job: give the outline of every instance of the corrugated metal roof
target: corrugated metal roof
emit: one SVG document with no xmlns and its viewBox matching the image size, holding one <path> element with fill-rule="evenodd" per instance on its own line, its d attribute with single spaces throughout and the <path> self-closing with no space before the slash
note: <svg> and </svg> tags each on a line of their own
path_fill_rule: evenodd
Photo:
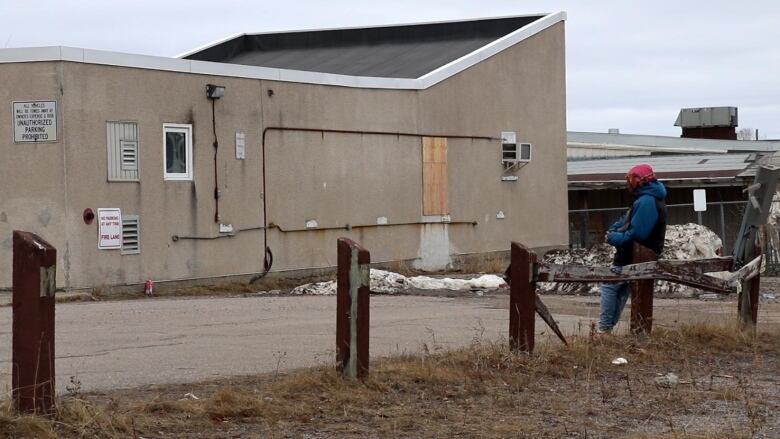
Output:
<svg viewBox="0 0 780 439">
<path fill-rule="evenodd" d="M 533 15 L 451 22 L 373 27 L 253 34 L 241 35 L 186 55 L 186 59 L 346 75 L 393 78 L 418 78 L 496 41 L 544 17 L 544 15 Z"/>
<path fill-rule="evenodd" d="M 641 163 L 646 163 L 652 166 L 658 179 L 667 182 L 685 182 L 696 181 L 704 183 L 739 184 L 745 179 L 754 176 L 756 153 L 737 153 L 736 154 L 659 156 L 576 161 L 568 161 L 568 180 L 570 185 L 579 186 L 585 186 L 622 185 L 627 171 L 632 167 Z"/>
<path fill-rule="evenodd" d="M 711 154 L 705 155 L 655 156 L 636 158 L 619 158 L 568 162 L 568 175 L 589 174 L 625 174 L 631 167 L 640 163 L 646 163 L 651 165 L 656 173 L 690 171 L 735 170 L 744 170 L 751 162 L 746 161 L 752 154 L 746 153 L 738 154 Z"/>
<path fill-rule="evenodd" d="M 706 149 L 711 150 L 717 149 L 731 152 L 752 151 L 780 151 L 780 141 L 750 141 L 728 140 L 702 139 L 647 135 L 598 133 L 569 131 L 567 134 L 568 142 L 576 144 L 592 144 L 598 146 L 614 145 L 618 147 L 623 146 L 657 147 L 674 148 Z"/>
</svg>

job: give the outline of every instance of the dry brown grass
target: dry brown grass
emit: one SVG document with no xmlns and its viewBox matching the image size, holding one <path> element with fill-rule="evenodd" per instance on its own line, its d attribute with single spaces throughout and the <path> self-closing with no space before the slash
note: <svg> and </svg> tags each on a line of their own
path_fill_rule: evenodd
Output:
<svg viewBox="0 0 780 439">
<path fill-rule="evenodd" d="M 776 333 L 745 334 L 730 327 L 692 325 L 673 330 L 657 329 L 651 338 L 616 337 L 594 342 L 585 337 L 572 339 L 569 348 L 555 344 L 542 345 L 533 357 L 510 351 L 504 341 L 486 341 L 477 336 L 470 347 L 448 352 L 433 347 L 420 354 L 373 360 L 370 377 L 364 382 L 345 381 L 328 365 L 283 375 L 232 379 L 230 385 L 207 383 L 189 386 L 201 399 L 181 398 L 181 389 L 116 393 L 111 400 L 80 396 L 62 398 L 54 421 L 13 415 L 6 406 L 0 414 L 0 428 L 10 437 L 128 437 L 132 436 L 201 437 L 299 437 L 308 433 L 320 437 L 537 437 L 560 438 L 612 437 L 688 439 L 769 437 L 780 430 L 780 397 L 775 378 L 780 351 Z M 682 383 L 673 389 L 659 388 L 654 382 L 655 375 L 672 371 L 679 375 Z M 630 364 L 616 367 L 610 361 L 617 356 L 627 357 Z"/>
<path fill-rule="evenodd" d="M 458 271 L 465 273 L 484 273 L 499 274 L 504 273 L 508 266 L 509 262 L 508 258 L 505 256 L 494 254 L 495 255 L 475 256 L 471 257 L 458 267 Z"/>
</svg>

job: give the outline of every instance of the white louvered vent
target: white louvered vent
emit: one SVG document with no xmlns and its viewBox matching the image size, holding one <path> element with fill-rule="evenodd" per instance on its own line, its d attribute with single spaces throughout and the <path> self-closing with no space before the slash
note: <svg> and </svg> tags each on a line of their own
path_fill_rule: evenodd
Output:
<svg viewBox="0 0 780 439">
<path fill-rule="evenodd" d="M 121 254 L 140 254 L 140 234 L 139 219 L 138 215 L 122 215 L 122 245 Z"/>
<path fill-rule="evenodd" d="M 107 135 L 107 151 L 108 181 L 122 181 L 139 182 L 139 162 L 140 160 L 137 122 L 131 121 L 108 121 L 106 125 Z"/>
<path fill-rule="evenodd" d="M 137 171 L 138 167 L 138 141 L 132 141 L 120 140 L 121 164 L 121 171 Z"/>
</svg>

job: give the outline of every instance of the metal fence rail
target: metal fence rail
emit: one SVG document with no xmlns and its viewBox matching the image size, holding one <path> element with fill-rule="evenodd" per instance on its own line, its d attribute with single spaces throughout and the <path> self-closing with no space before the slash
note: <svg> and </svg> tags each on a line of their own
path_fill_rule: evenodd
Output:
<svg viewBox="0 0 780 439">
<path fill-rule="evenodd" d="M 680 204 L 668 205 L 667 224 L 676 224 L 697 223 L 707 227 L 718 235 L 722 241 L 724 255 L 731 255 L 744 213 L 745 201 L 709 202 L 707 211 L 697 212 L 693 210 L 693 204 Z M 581 209 L 569 210 L 569 240 L 571 248 L 586 248 L 603 241 L 607 228 L 626 212 L 627 208 L 602 208 L 600 209 Z M 771 220 L 760 237 L 765 259 L 765 275 L 772 276 L 780 276 L 780 224 L 772 224 Z M 773 201 L 773 210 L 780 211 L 780 201 Z"/>
</svg>

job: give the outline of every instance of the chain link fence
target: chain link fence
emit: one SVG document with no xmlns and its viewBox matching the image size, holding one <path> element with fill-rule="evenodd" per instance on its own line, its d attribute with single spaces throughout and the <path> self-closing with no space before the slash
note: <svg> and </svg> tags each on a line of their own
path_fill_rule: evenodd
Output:
<svg viewBox="0 0 780 439">
<path fill-rule="evenodd" d="M 741 223 L 745 206 L 745 201 L 707 203 L 707 211 L 699 212 L 694 211 L 693 204 L 681 204 L 667 205 L 667 224 L 679 224 L 696 223 L 706 226 L 721 238 L 723 245 L 723 255 L 731 254 Z M 570 246 L 574 248 L 587 248 L 599 242 L 603 242 L 606 231 L 618 218 L 626 212 L 628 208 L 604 208 L 602 209 L 587 209 L 569 210 L 569 216 Z"/>
<path fill-rule="evenodd" d="M 707 203 L 707 210 L 703 212 L 695 212 L 692 204 L 681 204 L 667 205 L 667 224 L 697 223 L 706 226 L 721 238 L 723 247 L 722 255 L 731 255 L 744 215 L 746 201 L 728 201 Z M 569 219 L 570 247 L 575 248 L 586 248 L 604 241 L 606 230 L 622 215 L 626 212 L 628 208 L 604 208 L 600 209 L 581 209 L 569 211 Z M 769 223 L 759 231 L 759 239 L 765 259 L 764 266 L 764 275 L 780 277 L 780 223 L 777 217 L 780 210 L 780 200 L 776 197 L 773 201 Z"/>
</svg>

